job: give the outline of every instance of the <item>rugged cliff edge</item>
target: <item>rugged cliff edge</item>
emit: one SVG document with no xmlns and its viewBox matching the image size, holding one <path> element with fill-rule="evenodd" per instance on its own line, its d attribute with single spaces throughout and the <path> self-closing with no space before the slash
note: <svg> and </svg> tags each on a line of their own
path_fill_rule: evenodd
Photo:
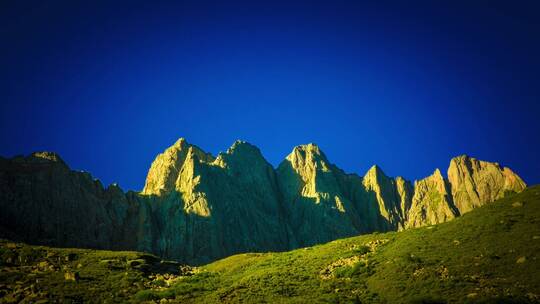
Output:
<svg viewBox="0 0 540 304">
<path fill-rule="evenodd" d="M 281 251 L 374 231 L 389 231 L 434 224 L 446 221 L 513 192 L 521 192 L 527 185 L 508 168 L 462 155 L 451 160 L 447 180 L 438 169 L 429 177 L 412 183 L 400 177 L 392 178 L 385 175 L 381 168 L 374 166 L 363 177 L 347 173 L 330 163 L 318 146 L 312 144 L 296 146 L 276 170 L 266 161 L 257 147 L 242 141 L 235 142 L 231 148 L 215 157 L 183 139 L 179 140 L 156 158 L 149 171 L 144 188 L 140 193 L 130 191 L 125 194 L 116 184 L 105 188 L 88 173 L 71 171 L 56 153 L 37 152 L 27 157 L 0 158 L 0 232 L 2 236 L 27 242 L 61 246 L 109 249 L 129 249 L 152 252 L 164 257 L 191 263 L 203 263 L 236 253 L 252 251 Z"/>
</svg>

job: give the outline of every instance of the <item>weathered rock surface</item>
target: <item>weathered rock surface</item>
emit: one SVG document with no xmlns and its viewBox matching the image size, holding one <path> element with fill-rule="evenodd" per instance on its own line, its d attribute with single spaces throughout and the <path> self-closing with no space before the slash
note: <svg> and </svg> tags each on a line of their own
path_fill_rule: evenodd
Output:
<svg viewBox="0 0 540 304">
<path fill-rule="evenodd" d="M 46 152 L 35 153 L 27 157 L 0 158 L 0 235 L 27 242 L 61 246 L 114 249 L 130 249 L 150 252 L 189 263 L 203 263 L 236 253 L 251 251 L 280 251 L 324 242 L 339 238 L 375 231 L 388 231 L 434 224 L 446 221 L 510 193 L 521 191 L 527 186 L 514 172 L 495 164 L 460 155 L 451 160 L 447 179 L 437 170 L 429 177 L 412 183 L 400 177 L 392 178 L 385 175 L 381 168 L 374 166 L 363 177 L 346 173 L 331 163 L 317 145 L 313 144 L 297 146 L 275 170 L 265 159 L 257 147 L 239 140 L 224 153 L 215 157 L 180 138 L 175 144 L 156 157 L 150 168 L 144 188 L 140 193 L 122 191 L 116 184 L 105 188 L 87 173 L 71 171 L 57 154 Z"/>
<path fill-rule="evenodd" d="M 447 221 L 454 218 L 459 214 L 453 203 L 451 194 L 449 190 L 448 182 L 444 179 L 439 169 L 436 169 L 432 175 L 415 183 L 411 208 L 408 213 L 407 228 L 440 223 Z"/>
<path fill-rule="evenodd" d="M 152 165 L 143 194 L 152 193 L 157 189 L 159 195 L 149 195 L 159 236 L 154 237 L 156 243 L 153 251 L 163 256 L 187 261 L 206 262 L 225 256 L 240 252 L 267 250 L 285 250 L 295 245 L 285 215 L 284 208 L 280 199 L 275 172 L 272 167 L 262 156 L 258 148 L 245 142 L 238 141 L 225 153 L 221 153 L 215 159 L 183 141 L 182 145 L 170 147 L 164 154 L 185 155 L 174 159 L 167 165 L 160 156 Z M 159 179 L 165 174 L 169 175 L 167 179 Z M 171 149 L 187 151 L 171 151 Z"/>
<path fill-rule="evenodd" d="M 410 182 L 406 181 L 400 177 L 393 179 L 385 175 L 381 168 L 375 165 L 366 173 L 363 179 L 363 183 L 367 196 L 358 203 L 364 205 L 371 211 L 371 215 L 365 218 L 364 221 L 367 221 L 370 228 L 375 231 L 385 231 L 403 229 L 407 218 L 407 212 L 410 206 L 410 201 L 412 193 L 412 188 Z"/>
<path fill-rule="evenodd" d="M 277 170 L 278 180 L 284 205 L 287 210 L 288 221 L 292 227 L 294 235 L 300 246 L 307 246 L 335 239 L 335 236 L 352 235 L 356 234 L 360 228 L 360 224 L 354 215 L 358 214 L 352 202 L 343 193 L 343 184 L 344 172 L 328 162 L 325 156 L 316 145 L 309 144 L 296 147 L 293 150 L 279 166 Z"/>
<path fill-rule="evenodd" d="M 448 171 L 448 178 L 452 188 L 452 195 L 456 206 L 462 214 L 482 205 L 486 202 L 490 202 L 502 197 L 508 192 L 521 192 L 526 186 L 522 179 L 507 167 L 501 168 L 498 163 L 492 163 L 478 160 L 474 158 L 463 155 L 452 159 Z"/>
<path fill-rule="evenodd" d="M 157 156 L 152 164 L 147 176 L 146 182 L 142 194 L 155 195 L 160 195 L 175 190 L 175 186 L 177 181 L 178 176 L 186 159 L 186 157 L 195 155 L 201 160 L 209 162 L 213 161 L 213 157 L 209 154 L 206 153 L 196 146 L 188 144 L 184 138 L 180 138 L 176 143 Z"/>
</svg>

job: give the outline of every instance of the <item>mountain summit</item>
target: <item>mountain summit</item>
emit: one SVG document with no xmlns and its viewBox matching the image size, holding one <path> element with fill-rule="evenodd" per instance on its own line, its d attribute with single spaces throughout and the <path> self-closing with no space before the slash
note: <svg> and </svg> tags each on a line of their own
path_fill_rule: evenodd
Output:
<svg viewBox="0 0 540 304">
<path fill-rule="evenodd" d="M 0 235 L 28 242 L 53 245 L 110 249 L 140 250 L 191 263 L 203 263 L 236 253 L 252 251 L 281 251 L 325 242 L 344 237 L 377 231 L 392 231 L 444 222 L 511 193 L 522 191 L 526 186 L 519 176 L 507 168 L 466 156 L 452 158 L 446 179 L 438 169 L 430 176 L 412 183 L 401 177 L 388 177 L 379 166 L 373 166 L 363 177 L 346 173 L 330 162 L 316 144 L 298 145 L 275 170 L 266 160 L 258 148 L 244 141 L 237 141 L 224 153 L 214 156 L 181 138 L 157 157 L 151 165 L 142 191 L 124 193 L 116 184 L 105 188 L 88 173 L 71 171 L 58 155 L 48 152 L 35 153 L 27 157 L 0 158 Z"/>
</svg>

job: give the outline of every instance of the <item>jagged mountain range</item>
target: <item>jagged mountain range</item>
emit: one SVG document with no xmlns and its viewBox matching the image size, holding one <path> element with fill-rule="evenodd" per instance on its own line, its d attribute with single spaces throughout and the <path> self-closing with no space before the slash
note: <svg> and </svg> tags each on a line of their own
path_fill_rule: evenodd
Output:
<svg viewBox="0 0 540 304">
<path fill-rule="evenodd" d="M 325 242 L 339 238 L 377 231 L 392 231 L 444 222 L 508 194 L 522 191 L 526 186 L 522 179 L 508 168 L 463 155 L 451 159 L 446 179 L 438 169 L 430 176 L 412 183 L 401 177 L 390 178 L 377 166 L 373 166 L 363 177 L 346 173 L 330 162 L 316 144 L 298 145 L 276 169 L 267 162 L 258 148 L 246 142 L 237 141 L 225 152 L 215 157 L 182 138 L 157 156 L 149 170 L 142 192 L 123 191 L 115 184 L 105 187 L 88 173 L 71 170 L 57 154 L 49 152 L 34 153 L 26 157 L 0 158 L 0 236 L 27 242 L 59 246 L 148 251 L 164 257 L 194 264 L 203 263 L 240 252 L 257 251 L 281 251 Z"/>
</svg>

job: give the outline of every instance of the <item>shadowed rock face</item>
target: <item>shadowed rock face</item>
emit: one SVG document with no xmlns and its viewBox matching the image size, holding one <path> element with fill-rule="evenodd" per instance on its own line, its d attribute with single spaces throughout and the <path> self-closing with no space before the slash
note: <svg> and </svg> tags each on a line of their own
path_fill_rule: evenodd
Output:
<svg viewBox="0 0 540 304">
<path fill-rule="evenodd" d="M 0 218 L 2 229 L 26 241 L 73 247 L 86 247 L 118 249 L 134 249 L 148 251 L 152 249 L 151 244 L 147 236 L 152 234 L 151 207 L 140 200 L 137 194 L 132 192 L 124 193 L 117 185 L 112 185 L 105 189 L 98 180 L 93 179 L 89 173 L 71 171 L 57 154 L 46 152 L 39 152 L 26 157 L 17 157 L 10 159 L 0 159 L 0 203 L 1 207 Z"/>
<path fill-rule="evenodd" d="M 190 263 L 202 263 L 240 252 L 255 251 L 282 251 L 373 231 L 389 231 L 444 222 L 512 192 L 521 192 L 527 185 L 510 169 L 461 155 L 451 160 L 446 180 L 438 169 L 432 175 L 413 184 L 400 177 L 387 177 L 379 167 L 373 166 L 363 177 L 347 173 L 330 163 L 318 146 L 312 144 L 297 146 L 275 170 L 266 160 L 257 147 L 242 141 L 235 142 L 231 148 L 215 157 L 182 139 L 155 158 L 150 168 L 144 188 L 140 193 L 122 191 L 116 184 L 105 188 L 87 173 L 71 171 L 57 154 L 46 152 L 35 153 L 27 157 L 0 158 L 0 234 L 6 237 L 51 245 L 111 249 L 128 249 L 153 252 L 162 256 Z"/>
</svg>

